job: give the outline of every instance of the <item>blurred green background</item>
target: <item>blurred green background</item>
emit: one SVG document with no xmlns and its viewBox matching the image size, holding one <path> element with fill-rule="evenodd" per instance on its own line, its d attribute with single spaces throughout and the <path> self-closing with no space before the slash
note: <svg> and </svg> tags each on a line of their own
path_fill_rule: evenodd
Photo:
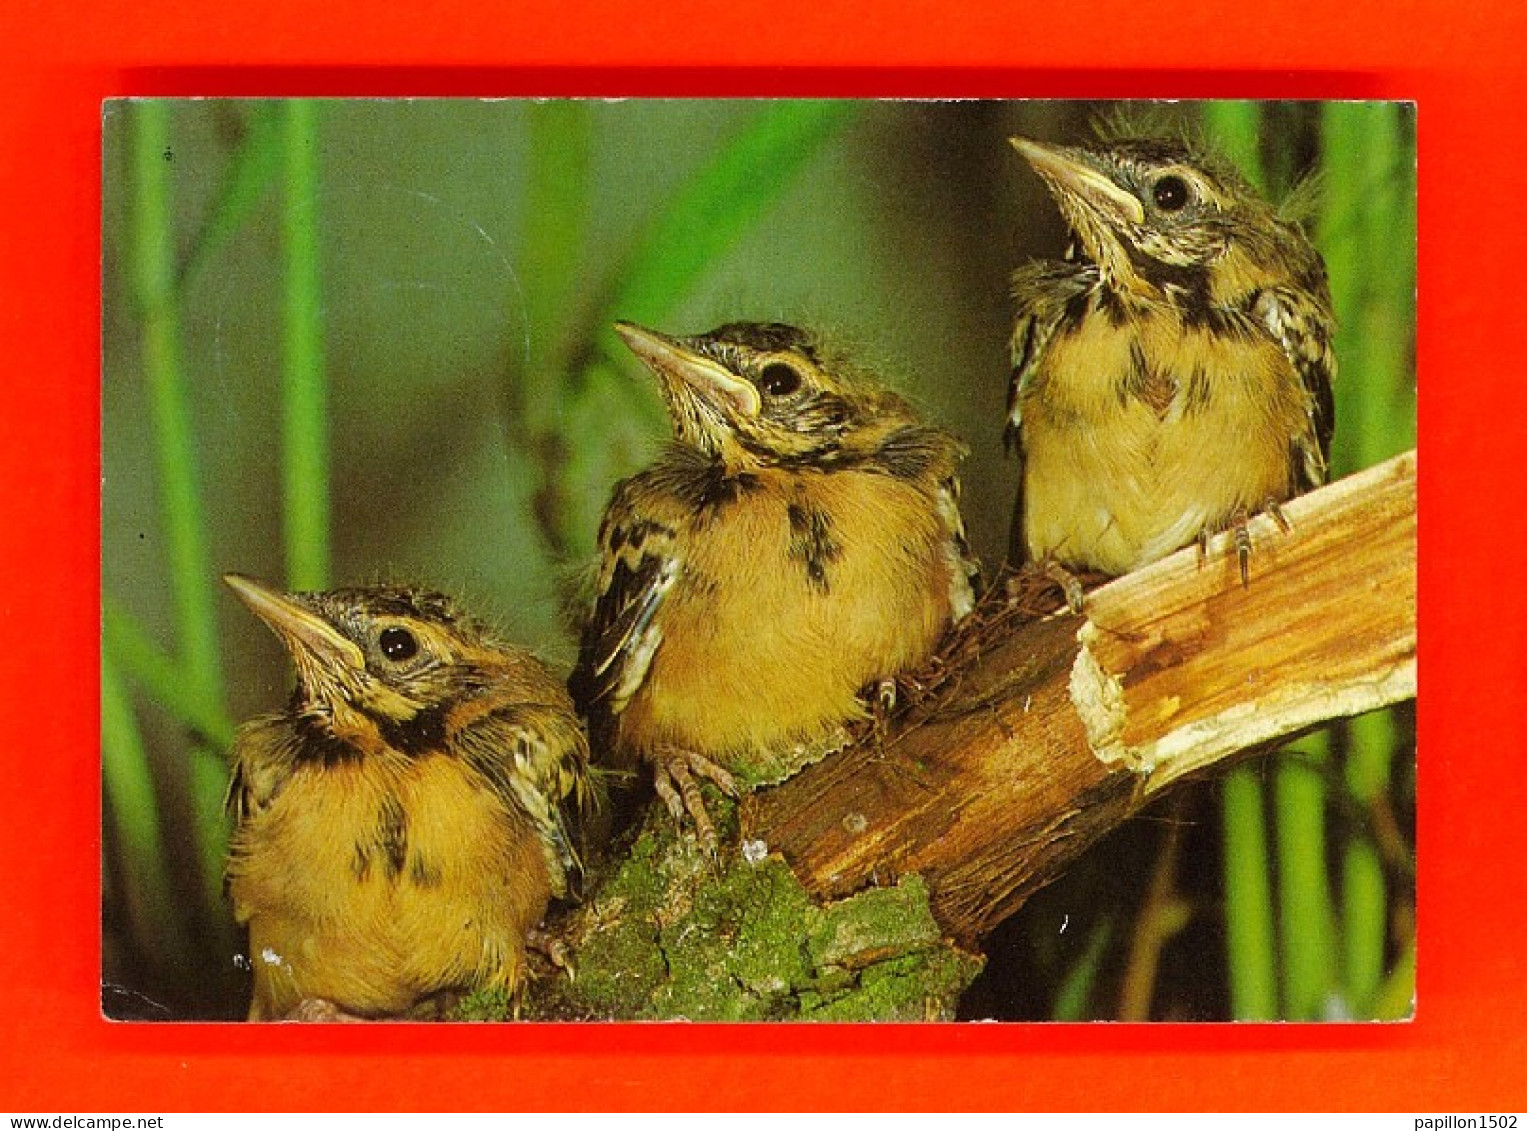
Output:
<svg viewBox="0 0 1527 1131">
<path fill-rule="evenodd" d="M 221 894 L 223 758 L 235 721 L 282 705 L 291 681 L 280 645 L 217 582 L 230 569 L 298 589 L 396 579 L 449 590 L 516 640 L 565 665 L 573 657 L 566 608 L 579 590 L 610 486 L 648 460 L 667 432 L 656 390 L 608 329 L 614 317 L 687 333 L 739 318 L 796 322 L 830 334 L 970 443 L 964 507 L 976 550 L 993 567 L 1005 546 L 1016 468 L 1001 455 L 1012 268 L 1065 247 L 1059 213 L 1005 139 L 1016 133 L 1079 142 L 1119 104 L 1071 102 L 113 101 L 103 115 L 103 1009 L 112 1016 L 151 1018 L 241 1016 L 248 966 Z M 1364 1017 L 1408 1014 L 1414 975 L 1414 719 L 1409 709 L 1354 721 L 1176 797 L 1102 844 L 991 938 L 989 968 L 967 996 L 969 1017 Z M 1340 321 L 1336 475 L 1414 446 L 1414 108 L 1395 104 L 1225 103 L 1152 106 L 1152 127 L 1202 132 L 1274 196 L 1319 167 L 1322 191 L 1306 224 L 1327 258 Z"/>
</svg>

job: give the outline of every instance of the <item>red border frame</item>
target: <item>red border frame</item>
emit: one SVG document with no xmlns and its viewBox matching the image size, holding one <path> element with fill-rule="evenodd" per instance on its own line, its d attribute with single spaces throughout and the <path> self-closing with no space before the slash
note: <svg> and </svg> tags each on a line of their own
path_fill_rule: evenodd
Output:
<svg viewBox="0 0 1527 1131">
<path fill-rule="evenodd" d="M 723 17 L 686 6 L 575 0 L 511 10 L 489 0 L 439 0 L 427 14 L 373 12 L 360 0 L 271 3 L 199 12 L 167 0 L 91 0 L 83 6 L 19 4 L 0 17 L 4 223 L 0 255 L 7 368 L 0 479 L 8 552 L 0 557 L 0 685 L 10 741 L 0 766 L 0 1105 L 72 1111 L 546 1107 L 1400 1109 L 1464 1112 L 1527 1108 L 1527 867 L 1527 780 L 1519 737 L 1527 638 L 1519 567 L 1526 546 L 1516 488 L 1524 455 L 1522 367 L 1514 352 L 1527 337 L 1518 264 L 1527 263 L 1521 192 L 1527 8 L 1425 0 L 1391 12 L 1338 0 L 1280 0 L 1234 7 L 1169 0 L 1075 0 L 1047 5 L 1009 0 L 910 14 L 874 1 L 744 0 Z M 99 204 L 99 100 L 115 94 L 518 94 L 1416 98 L 1420 105 L 1421 578 L 1420 1011 L 1408 1026 L 520 1026 L 516 1027 L 113 1025 L 98 1017 Z"/>
</svg>

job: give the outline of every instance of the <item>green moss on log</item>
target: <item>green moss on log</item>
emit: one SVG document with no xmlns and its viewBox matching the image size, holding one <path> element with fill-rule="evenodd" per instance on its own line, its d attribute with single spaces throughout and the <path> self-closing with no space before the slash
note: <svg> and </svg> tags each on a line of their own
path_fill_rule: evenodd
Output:
<svg viewBox="0 0 1527 1131">
<path fill-rule="evenodd" d="M 945 941 L 931 913 L 927 889 L 919 876 L 903 877 L 895 887 L 870 889 L 829 905 L 815 904 L 781 858 L 759 843 L 737 846 L 733 807 L 708 794 L 723 846 L 718 859 L 705 854 L 688 833 L 677 835 L 667 813 L 654 814 L 618 865 L 562 926 L 576 975 L 553 973 L 531 983 L 521 1007 L 521 1017 L 735 1021 L 812 1019 L 835 1020 L 914 1020 L 952 1018 L 961 993 L 979 971 L 983 961 Z"/>
</svg>

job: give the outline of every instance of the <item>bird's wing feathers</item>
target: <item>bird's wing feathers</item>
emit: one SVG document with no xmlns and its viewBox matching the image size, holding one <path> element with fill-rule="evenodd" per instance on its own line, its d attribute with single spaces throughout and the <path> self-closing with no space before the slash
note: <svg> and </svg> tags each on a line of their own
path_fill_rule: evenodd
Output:
<svg viewBox="0 0 1527 1131">
<path fill-rule="evenodd" d="M 623 489 L 612 504 L 601 532 L 602 563 L 597 603 L 583 631 L 578 662 L 569 684 L 575 700 L 586 714 L 616 716 L 641 685 L 663 636 L 657 613 L 683 566 L 672 526 L 645 516 L 631 503 L 632 491 Z"/>
<path fill-rule="evenodd" d="M 1079 262 L 1035 261 L 1016 270 L 1011 284 L 1017 309 L 1010 347 L 1012 367 L 1008 393 L 1003 446 L 1019 460 L 1009 554 L 1012 561 L 1023 561 L 1027 553 L 1024 541 L 1024 455 L 1021 432 L 1025 403 L 1031 392 L 1051 341 L 1076 301 L 1101 285 L 1097 267 Z"/>
<path fill-rule="evenodd" d="M 1336 365 L 1332 344 L 1334 324 L 1329 313 L 1301 293 L 1285 288 L 1270 288 L 1259 293 L 1252 306 L 1252 315 L 1264 326 L 1285 353 L 1299 377 L 1306 396 L 1307 429 L 1294 439 L 1294 471 L 1300 491 L 1309 490 L 1326 483 L 1331 440 L 1335 426 L 1333 387 Z"/>
<path fill-rule="evenodd" d="M 455 745 L 464 759 L 508 805 L 523 812 L 533 823 L 542 841 L 554 894 L 565 897 L 569 879 L 580 868 L 564 818 L 564 803 L 569 799 L 582 806 L 589 791 L 587 743 L 580 730 L 559 710 L 552 710 L 545 704 L 515 702 L 484 714 L 457 734 Z"/>
<path fill-rule="evenodd" d="M 225 798 L 225 807 L 240 824 L 264 811 L 274 800 L 291 776 L 297 736 L 283 716 L 265 716 L 253 720 L 241 727 L 230 753 L 232 772 Z"/>
<path fill-rule="evenodd" d="M 1012 368 L 1008 394 L 1004 441 L 1009 451 L 1018 449 L 1024 403 L 1052 338 L 1074 301 L 1099 285 L 1098 269 L 1091 264 L 1070 262 L 1036 261 L 1015 271 L 1012 282 L 1012 293 L 1017 307 L 1011 345 Z"/>
<path fill-rule="evenodd" d="M 971 611 L 980 595 L 981 584 L 980 565 L 970 549 L 960 508 L 961 483 L 957 476 L 951 475 L 940 482 L 937 494 L 938 513 L 948 532 L 949 538 L 947 548 L 951 569 L 950 595 L 951 619 L 957 623 Z"/>
<path fill-rule="evenodd" d="M 1006 422 L 1004 430 L 1004 445 L 1010 453 L 1019 447 L 1024 399 L 1029 390 L 1049 340 L 1060 320 L 1058 315 L 1031 307 L 1020 309 L 1016 319 L 1011 345 L 1012 366 L 1006 408 Z"/>
</svg>

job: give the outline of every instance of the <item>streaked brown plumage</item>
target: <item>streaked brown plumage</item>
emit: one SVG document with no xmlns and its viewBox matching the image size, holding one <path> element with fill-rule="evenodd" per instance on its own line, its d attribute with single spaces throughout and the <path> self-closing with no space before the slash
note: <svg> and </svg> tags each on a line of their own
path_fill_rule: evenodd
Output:
<svg viewBox="0 0 1527 1131">
<path fill-rule="evenodd" d="M 688 811 L 706 843 L 715 838 L 694 778 L 707 777 L 725 790 L 778 779 L 830 745 L 846 721 L 863 716 L 862 690 L 925 661 L 946 627 L 970 609 L 975 571 L 965 547 L 955 471 L 965 449 L 953 436 L 922 422 L 903 399 L 821 351 L 810 334 L 782 324 L 733 323 L 701 336 L 678 339 L 622 323 L 617 328 L 628 345 L 659 378 L 676 440 L 651 467 L 618 485 L 601 527 L 599 593 L 585 630 L 571 689 L 590 720 L 595 751 L 622 765 L 642 760 L 654 766 L 657 789 L 677 818 Z"/>
<path fill-rule="evenodd" d="M 224 579 L 288 647 L 297 669 L 297 687 L 286 710 L 247 722 L 234 742 L 229 804 L 236 818 L 227 867 L 227 884 L 238 921 L 247 925 L 255 985 L 250 1020 L 286 1017 L 301 1003 L 319 1001 L 360 1017 L 397 1014 L 443 991 L 499 987 L 514 993 L 525 978 L 525 946 L 553 895 L 563 895 L 574 862 L 560 808 L 587 795 L 587 744 L 564 688 L 540 660 L 496 641 L 437 593 L 389 586 L 286 595 L 237 574 Z"/>
<path fill-rule="evenodd" d="M 1073 231 L 1073 252 L 1065 261 L 1032 262 L 1015 273 L 1016 318 L 1007 435 L 1023 459 L 1011 554 L 1014 560 L 1053 563 L 1072 569 L 1120 575 L 1221 530 L 1234 528 L 1243 582 L 1250 548 L 1247 517 L 1266 509 L 1282 524 L 1277 504 L 1324 482 L 1333 423 L 1334 324 L 1323 261 L 1297 225 L 1282 218 L 1230 167 L 1173 140 L 1128 140 L 1070 149 L 1020 138 L 1014 144 L 1046 183 Z"/>
</svg>

